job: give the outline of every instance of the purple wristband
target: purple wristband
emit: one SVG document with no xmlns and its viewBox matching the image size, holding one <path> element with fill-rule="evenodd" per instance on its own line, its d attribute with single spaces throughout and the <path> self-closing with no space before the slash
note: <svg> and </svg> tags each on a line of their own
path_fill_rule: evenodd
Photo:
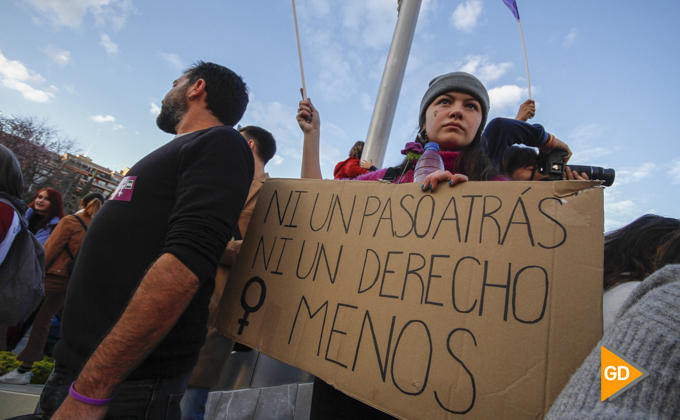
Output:
<svg viewBox="0 0 680 420">
<path fill-rule="evenodd" d="M 79 401 L 87 404 L 99 406 L 108 404 L 112 401 L 113 397 L 106 399 L 95 399 L 84 396 L 75 391 L 74 387 L 75 381 L 71 385 L 69 391 L 70 396 Z"/>
</svg>

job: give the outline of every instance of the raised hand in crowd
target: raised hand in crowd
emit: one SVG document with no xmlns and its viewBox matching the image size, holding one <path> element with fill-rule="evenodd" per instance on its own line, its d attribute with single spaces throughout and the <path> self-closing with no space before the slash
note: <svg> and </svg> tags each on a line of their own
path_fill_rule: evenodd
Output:
<svg viewBox="0 0 680 420">
<path fill-rule="evenodd" d="M 314 107 L 310 98 L 299 102 L 298 112 L 296 118 L 301 129 L 304 135 L 302 161 L 301 178 L 314 179 L 322 179 L 319 157 L 320 127 L 320 118 L 319 113 Z"/>
<path fill-rule="evenodd" d="M 517 116 L 514 118 L 517 120 L 526 121 L 534 117 L 536 110 L 535 101 L 529 99 L 521 104 Z"/>
</svg>

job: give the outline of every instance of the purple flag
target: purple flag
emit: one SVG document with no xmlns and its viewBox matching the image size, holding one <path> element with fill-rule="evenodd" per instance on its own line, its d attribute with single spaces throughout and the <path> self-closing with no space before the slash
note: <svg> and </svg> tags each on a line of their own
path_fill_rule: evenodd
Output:
<svg viewBox="0 0 680 420">
<path fill-rule="evenodd" d="M 515 0 L 503 0 L 503 1 L 512 12 L 516 19 L 518 20 L 520 19 L 518 9 Z"/>
</svg>

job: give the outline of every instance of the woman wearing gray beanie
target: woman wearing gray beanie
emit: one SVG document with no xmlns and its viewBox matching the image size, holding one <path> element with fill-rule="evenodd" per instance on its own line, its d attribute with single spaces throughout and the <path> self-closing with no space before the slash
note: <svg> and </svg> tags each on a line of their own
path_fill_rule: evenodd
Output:
<svg viewBox="0 0 680 420">
<path fill-rule="evenodd" d="M 441 183 L 446 182 L 451 186 L 467 180 L 505 180 L 498 173 L 481 148 L 481 135 L 487 119 L 489 107 L 489 98 L 486 89 L 476 77 L 464 72 L 455 72 L 440 76 L 432 80 L 421 102 L 419 118 L 419 132 L 414 142 L 408 142 L 402 153 L 407 156 L 399 166 L 375 171 L 355 178 L 357 180 L 386 180 L 396 183 L 412 183 L 415 164 L 423 151 L 423 145 L 428 142 L 436 142 L 440 147 L 440 153 L 446 170 L 436 172 L 425 178 L 421 189 L 433 191 Z M 310 420 L 360 419 L 389 420 L 393 417 L 342 393 L 317 377 L 314 382 Z M 297 119 L 304 135 L 302 178 L 321 178 L 318 151 L 320 132 L 319 114 L 309 100 L 300 102 Z"/>
<path fill-rule="evenodd" d="M 496 168 L 488 159 L 481 147 L 481 136 L 486 123 L 489 107 L 489 99 L 487 91 L 481 82 L 473 75 L 462 72 L 454 72 L 437 77 L 431 81 L 420 105 L 418 134 L 414 142 L 408 142 L 402 152 L 406 157 L 399 166 L 379 170 L 360 176 L 356 180 L 385 180 L 395 183 L 405 183 L 412 182 L 415 165 L 423 152 L 423 146 L 428 142 L 438 143 L 446 170 L 436 172 L 425 179 L 422 189 L 433 191 L 439 183 L 447 182 L 451 187 L 459 182 L 470 180 L 503 180 Z M 297 118 L 299 124 L 305 135 L 303 154 L 302 178 L 322 178 L 318 160 L 318 148 L 320 133 L 319 115 L 309 100 L 300 102 Z"/>
</svg>

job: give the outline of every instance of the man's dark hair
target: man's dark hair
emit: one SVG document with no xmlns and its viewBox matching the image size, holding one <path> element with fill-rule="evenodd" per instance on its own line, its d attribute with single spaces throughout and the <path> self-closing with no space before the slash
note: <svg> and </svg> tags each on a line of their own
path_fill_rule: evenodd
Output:
<svg viewBox="0 0 680 420">
<path fill-rule="evenodd" d="M 260 159 L 266 164 L 276 153 L 276 142 L 272 134 L 268 131 L 260 127 L 254 126 L 247 126 L 245 127 L 240 127 L 239 131 L 246 140 L 253 140 L 257 147 L 257 153 Z"/>
<path fill-rule="evenodd" d="M 212 63 L 206 63 L 202 61 L 198 61 L 186 70 L 185 73 L 189 80 L 188 87 L 200 79 L 202 79 L 207 83 L 205 88 L 207 95 L 207 107 L 223 124 L 233 127 L 242 117 L 245 112 L 248 102 L 248 89 L 245 83 L 241 77 L 226 67 Z"/>
<path fill-rule="evenodd" d="M 529 167 L 533 167 L 535 168 L 538 163 L 538 153 L 533 148 L 516 146 L 510 146 L 503 154 L 501 168 L 505 175 L 509 177 L 518 169 Z"/>
</svg>

